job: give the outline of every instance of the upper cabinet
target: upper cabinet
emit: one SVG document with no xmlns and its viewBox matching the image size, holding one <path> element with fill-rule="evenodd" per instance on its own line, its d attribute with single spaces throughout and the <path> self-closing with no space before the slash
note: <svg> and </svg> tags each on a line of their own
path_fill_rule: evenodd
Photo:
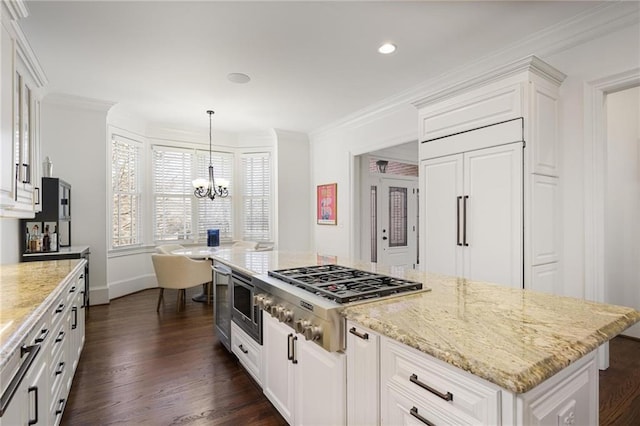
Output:
<svg viewBox="0 0 640 426">
<path fill-rule="evenodd" d="M 41 198 L 40 131 L 40 101 L 46 78 L 34 54 L 19 25 L 18 20 L 27 16 L 27 10 L 23 1 L 3 1 L 0 10 L 0 135 L 1 139 L 0 158 L 0 217 L 32 218 L 41 208 Z"/>
<path fill-rule="evenodd" d="M 415 103 L 419 111 L 420 165 L 421 265 L 425 270 L 514 286 L 553 292 L 559 269 L 558 212 L 559 182 L 558 141 L 557 131 L 559 87 L 566 75 L 532 55 L 431 95 Z"/>
</svg>

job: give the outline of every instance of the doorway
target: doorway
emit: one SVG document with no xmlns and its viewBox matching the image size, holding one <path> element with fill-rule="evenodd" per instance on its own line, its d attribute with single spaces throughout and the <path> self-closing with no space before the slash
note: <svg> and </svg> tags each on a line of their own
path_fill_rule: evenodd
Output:
<svg viewBox="0 0 640 426">
<path fill-rule="evenodd" d="M 640 261 L 640 223 L 637 219 L 637 213 L 640 209 L 640 85 L 606 94 L 605 104 L 606 112 L 606 144 L 604 212 L 604 302 L 612 304 L 628 306 L 640 311 Z M 640 323 L 628 328 L 623 334 L 640 339 Z"/>
</svg>

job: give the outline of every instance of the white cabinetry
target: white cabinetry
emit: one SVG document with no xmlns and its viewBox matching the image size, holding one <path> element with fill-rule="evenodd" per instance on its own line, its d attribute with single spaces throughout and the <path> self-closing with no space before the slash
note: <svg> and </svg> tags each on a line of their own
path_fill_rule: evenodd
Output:
<svg viewBox="0 0 640 426">
<path fill-rule="evenodd" d="M 2 401 L 6 406 L 0 417 L 0 426 L 52 425 L 57 426 L 60 422 L 84 341 L 84 309 L 83 305 L 84 277 L 84 265 L 75 274 L 66 278 L 65 283 L 49 306 L 45 308 L 45 313 L 22 344 L 23 349 L 18 348 L 9 358 L 1 371 Z M 36 353 L 21 380 L 16 379 L 17 389 L 11 397 L 7 389 L 11 387 L 10 381 L 19 376 L 20 366 L 26 366 L 31 353 Z"/>
<path fill-rule="evenodd" d="M 366 333 L 370 342 L 380 343 L 368 346 L 353 338 L 347 338 L 348 370 L 348 380 L 366 380 L 372 376 L 372 364 L 378 355 L 380 361 L 376 368 L 379 379 L 378 386 L 369 379 L 365 386 L 376 389 L 377 395 L 360 396 L 360 400 L 368 399 L 368 404 L 349 402 L 349 424 L 416 425 L 542 425 L 559 424 L 594 425 L 598 423 L 598 375 L 595 352 L 587 355 L 524 394 L 517 394 L 412 348 L 357 325 L 349 324 L 360 334 Z M 371 405 L 377 398 L 380 402 L 379 420 L 370 412 L 378 405 Z M 364 385 L 355 382 L 353 389 L 364 390 Z M 352 395 L 350 382 L 348 395 Z"/>
<path fill-rule="evenodd" d="M 352 322 L 347 321 L 347 347 L 346 351 L 347 361 L 347 425 L 380 425 L 379 414 L 379 390 L 380 386 L 379 377 L 379 338 L 377 334 L 368 332 Z"/>
<path fill-rule="evenodd" d="M 427 238 L 425 242 L 425 269 L 432 272 L 503 284 L 518 288 L 522 288 L 522 143 L 504 145 L 426 160 L 421 163 L 422 170 L 421 177 L 425 189 L 423 198 L 425 216 L 423 221 Z"/>
<path fill-rule="evenodd" d="M 265 394 L 289 424 L 298 425 L 340 425 L 346 423 L 345 402 L 345 354 L 328 352 L 315 343 L 305 340 L 291 328 L 268 315 L 263 314 L 263 354 L 264 364 L 263 389 Z"/>
<path fill-rule="evenodd" d="M 420 262 L 424 270 L 495 282 L 532 289 L 549 290 L 556 279 L 550 275 L 559 271 L 558 210 L 558 191 L 559 177 L 557 148 L 558 87 L 566 76 L 535 57 L 529 57 L 427 97 L 415 104 L 419 109 L 421 175 L 420 179 L 421 257 Z"/>
<path fill-rule="evenodd" d="M 26 9 L 18 6 L 20 2 L 3 2 L 0 6 L 1 27 L 0 36 L 0 121 L 1 125 L 0 190 L 0 216 L 30 218 L 40 209 L 40 116 L 40 92 L 46 82 L 46 78 L 18 23 L 19 19 L 26 17 Z"/>
<path fill-rule="evenodd" d="M 238 358 L 240 362 L 258 384 L 262 386 L 262 346 L 261 346 L 232 321 L 231 324 L 231 343 L 232 351 Z"/>
</svg>

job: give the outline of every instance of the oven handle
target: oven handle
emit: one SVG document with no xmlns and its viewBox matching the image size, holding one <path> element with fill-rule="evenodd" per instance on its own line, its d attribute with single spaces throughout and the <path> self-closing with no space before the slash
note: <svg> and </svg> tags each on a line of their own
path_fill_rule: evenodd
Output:
<svg viewBox="0 0 640 426">
<path fill-rule="evenodd" d="M 212 270 L 215 272 L 225 276 L 229 276 L 231 275 L 231 271 L 228 269 L 223 269 L 217 266 L 212 266 Z"/>
</svg>

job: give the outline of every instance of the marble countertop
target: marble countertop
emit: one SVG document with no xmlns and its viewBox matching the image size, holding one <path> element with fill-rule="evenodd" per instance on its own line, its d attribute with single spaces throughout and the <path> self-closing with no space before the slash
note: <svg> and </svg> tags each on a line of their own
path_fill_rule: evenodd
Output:
<svg viewBox="0 0 640 426">
<path fill-rule="evenodd" d="M 64 288 L 66 278 L 84 267 L 85 259 L 69 259 L 65 260 L 58 260 L 27 262 L 0 266 L 0 369 L 4 364 L 7 356 L 15 350 L 24 338 L 47 311 L 49 306 Z"/>
<path fill-rule="evenodd" d="M 263 274 L 270 270 L 329 263 L 334 263 L 422 282 L 426 292 L 349 306 L 342 311 L 345 317 L 373 330 L 514 392 L 519 393 L 526 392 L 639 321 L 640 312 L 630 308 L 598 303 L 491 284 L 356 261 L 340 257 L 294 252 L 272 251 L 263 252 L 232 249 L 221 249 L 211 257 L 248 274 Z"/>
</svg>

